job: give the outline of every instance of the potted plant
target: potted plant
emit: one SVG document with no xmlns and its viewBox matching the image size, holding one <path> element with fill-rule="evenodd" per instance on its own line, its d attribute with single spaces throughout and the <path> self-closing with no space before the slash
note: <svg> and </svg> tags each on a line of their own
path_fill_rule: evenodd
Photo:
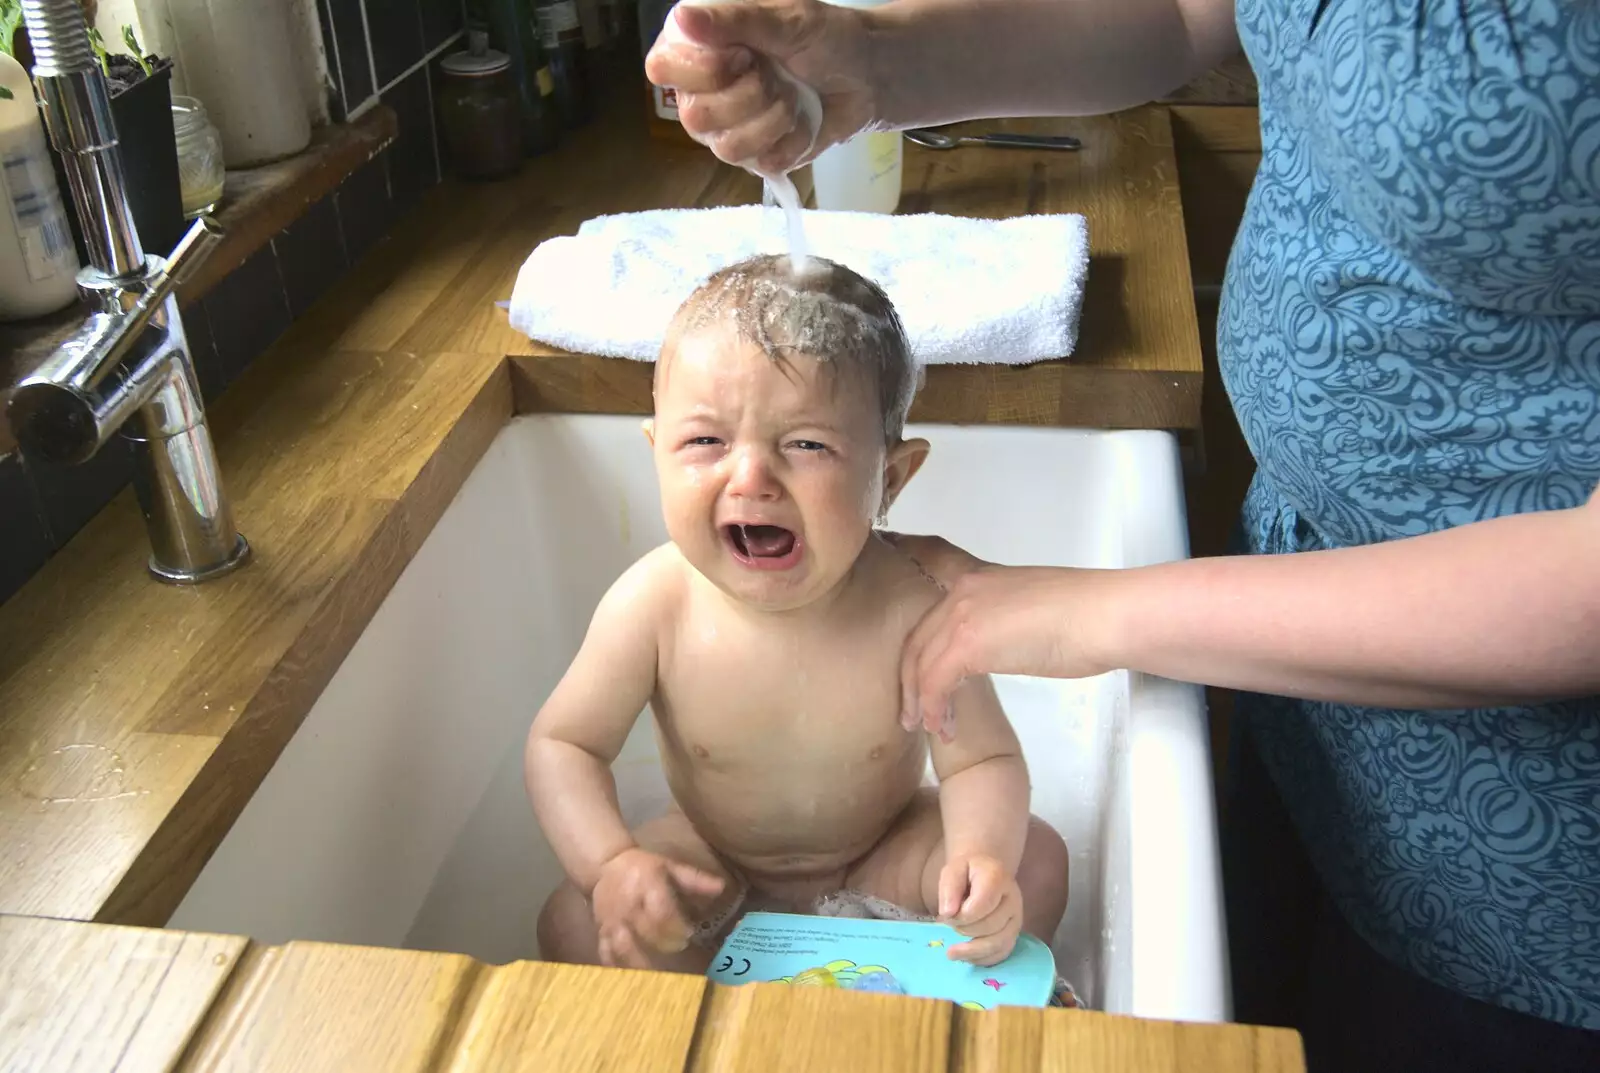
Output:
<svg viewBox="0 0 1600 1073">
<path fill-rule="evenodd" d="M 143 54 L 131 26 L 123 26 L 123 40 L 133 54 L 113 53 L 106 49 L 99 33 L 91 28 L 90 40 L 107 80 L 113 121 L 116 125 L 127 198 L 145 252 L 166 255 L 184 234 L 184 223 L 171 94 L 171 60 Z M 27 47 L 20 0 L 0 0 L 0 47 L 31 68 L 31 51 Z M 69 216 L 80 261 L 89 263 L 75 203 Z M 57 179 L 64 194 L 70 189 L 62 162 L 52 143 L 51 148 Z M 93 19 L 94 3 L 84 3 L 86 19 Z"/>
</svg>

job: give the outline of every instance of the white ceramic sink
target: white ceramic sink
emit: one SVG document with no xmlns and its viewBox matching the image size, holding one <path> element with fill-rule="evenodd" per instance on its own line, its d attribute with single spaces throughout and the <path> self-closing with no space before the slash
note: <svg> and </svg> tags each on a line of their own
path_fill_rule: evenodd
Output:
<svg viewBox="0 0 1600 1073">
<path fill-rule="evenodd" d="M 562 874 L 535 823 L 522 786 L 521 750 L 528 723 L 573 656 L 598 598 L 627 565 L 665 538 L 649 448 L 634 417 L 539 415 L 516 418 L 502 431 L 394 588 L 170 922 L 172 927 L 246 934 L 264 942 L 310 939 L 460 952 L 494 963 L 536 956 L 533 920 Z M 1230 1016 L 1207 736 L 1202 696 L 1196 687 L 1119 672 L 1080 682 L 1002 677 L 998 693 L 1023 742 L 1034 784 L 1033 810 L 1060 829 L 1072 853 L 1071 902 L 1054 944 L 1059 966 L 1093 1007 L 1144 1016 L 1220 1021 Z M 1187 555 L 1180 469 L 1170 434 L 989 427 L 913 426 L 934 445 L 929 460 L 892 512 L 894 529 L 941 534 L 985 558 L 1005 562 L 1123 568 Z M 647 719 L 641 720 L 616 767 L 624 811 L 632 823 L 658 812 L 667 800 Z"/>
</svg>

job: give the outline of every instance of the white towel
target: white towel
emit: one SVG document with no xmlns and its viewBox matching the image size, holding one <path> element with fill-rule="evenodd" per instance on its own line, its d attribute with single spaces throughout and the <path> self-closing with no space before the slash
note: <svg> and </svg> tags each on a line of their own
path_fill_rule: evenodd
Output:
<svg viewBox="0 0 1600 1073">
<path fill-rule="evenodd" d="M 843 264 L 882 286 L 902 317 L 915 358 L 925 364 L 964 362 L 1022 364 L 1065 357 L 1074 349 L 1088 265 L 1086 220 L 1076 213 L 983 220 L 932 214 L 899 216 L 807 210 L 803 221 L 811 253 Z M 599 217 L 583 223 L 577 235 L 552 238 L 535 249 L 521 268 L 509 307 L 511 326 L 535 340 L 573 352 L 647 360 L 657 358 L 667 325 L 679 305 L 714 271 L 754 254 L 787 252 L 786 226 L 780 209 L 749 205 L 709 209 L 671 209 Z"/>
</svg>

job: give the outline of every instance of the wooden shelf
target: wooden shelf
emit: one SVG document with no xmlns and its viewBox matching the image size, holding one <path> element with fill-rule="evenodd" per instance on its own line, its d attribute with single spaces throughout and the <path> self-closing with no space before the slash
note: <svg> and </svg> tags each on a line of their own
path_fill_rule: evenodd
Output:
<svg viewBox="0 0 1600 1073">
<path fill-rule="evenodd" d="M 290 159 L 257 168 L 227 173 L 223 202 L 214 219 L 228 232 L 216 250 L 179 289 L 180 306 L 190 306 L 321 199 L 335 190 L 346 177 L 386 148 L 397 137 L 397 115 L 387 106 L 378 106 L 353 123 L 318 127 L 308 148 Z M 0 396 L 31 371 L 77 328 L 89 310 L 86 304 L 79 303 L 55 314 L 22 322 L 0 324 Z M 0 456 L 16 446 L 8 424 L 0 417 Z"/>
</svg>

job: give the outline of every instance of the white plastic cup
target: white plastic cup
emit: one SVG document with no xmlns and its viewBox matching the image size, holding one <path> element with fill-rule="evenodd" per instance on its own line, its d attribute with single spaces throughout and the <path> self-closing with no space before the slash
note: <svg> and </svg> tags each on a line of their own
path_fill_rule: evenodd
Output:
<svg viewBox="0 0 1600 1073">
<path fill-rule="evenodd" d="M 900 132 L 872 132 L 858 135 L 821 153 L 811 164 L 816 208 L 820 210 L 856 211 L 892 214 L 897 209 L 902 190 L 903 140 Z M 893 0 L 823 0 L 836 6 L 858 8 L 878 7 Z"/>
</svg>

